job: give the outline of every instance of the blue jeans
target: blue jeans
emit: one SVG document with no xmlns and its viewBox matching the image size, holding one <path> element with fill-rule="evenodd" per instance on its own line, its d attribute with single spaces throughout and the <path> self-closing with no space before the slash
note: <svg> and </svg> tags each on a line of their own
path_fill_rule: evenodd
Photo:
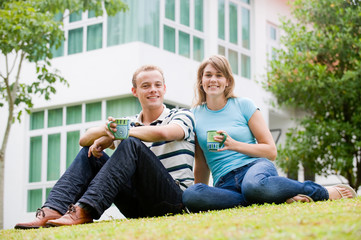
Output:
<svg viewBox="0 0 361 240">
<path fill-rule="evenodd" d="M 220 178 L 214 188 L 207 185 L 200 183 L 194 185 L 185 190 L 183 194 L 183 202 L 190 211 L 197 211 L 216 210 L 230 208 L 237 206 L 248 206 L 252 204 L 275 203 L 283 203 L 289 198 L 293 197 L 298 194 L 304 194 L 309 196 L 315 201 L 329 199 L 328 191 L 322 186 L 310 181 L 306 181 L 303 183 L 283 177 L 278 176 L 277 170 L 272 162 L 266 159 L 261 158 L 243 167 L 233 170 Z"/>
<path fill-rule="evenodd" d="M 63 214 L 67 211 L 69 205 L 78 202 L 89 205 L 93 210 L 91 214 L 94 219 L 98 219 L 104 211 L 114 203 L 125 217 L 132 218 L 152 216 L 160 216 L 170 213 L 181 213 L 183 208 L 182 199 L 182 191 L 160 161 L 149 148 L 142 143 L 139 139 L 131 137 L 123 140 L 111 157 L 105 154 L 101 158 L 88 157 L 88 147 L 82 148 L 73 162 L 57 182 L 51 191 L 47 200 L 43 206 L 52 208 Z"/>
</svg>

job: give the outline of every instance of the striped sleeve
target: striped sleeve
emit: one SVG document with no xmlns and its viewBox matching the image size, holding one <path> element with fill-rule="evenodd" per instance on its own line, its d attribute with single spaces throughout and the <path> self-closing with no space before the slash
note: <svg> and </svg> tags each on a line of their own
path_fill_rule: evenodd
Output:
<svg viewBox="0 0 361 240">
<path fill-rule="evenodd" d="M 174 123 L 178 125 L 183 128 L 184 134 L 185 134 L 184 139 L 188 141 L 194 141 L 194 133 L 195 125 L 194 116 L 192 112 L 190 110 L 186 109 L 178 109 L 172 116 L 172 117 L 169 123 Z"/>
</svg>

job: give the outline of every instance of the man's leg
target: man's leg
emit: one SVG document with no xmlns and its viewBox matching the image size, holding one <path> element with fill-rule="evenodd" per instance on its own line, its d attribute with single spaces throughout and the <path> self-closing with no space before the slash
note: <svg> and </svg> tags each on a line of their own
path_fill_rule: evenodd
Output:
<svg viewBox="0 0 361 240">
<path fill-rule="evenodd" d="M 104 152 L 102 158 L 96 158 L 92 156 L 89 159 L 88 154 L 89 147 L 83 147 L 80 151 L 76 157 L 73 162 L 57 182 L 51 190 L 47 199 L 43 206 L 53 209 L 57 211 L 63 215 L 68 209 L 69 205 L 76 202 L 84 193 L 86 191 L 89 184 L 99 171 L 106 162 L 109 157 Z"/>
<path fill-rule="evenodd" d="M 122 193 L 129 191 L 129 183 L 131 183 L 131 189 L 134 189 L 134 195 L 137 200 L 138 216 L 159 216 L 168 213 L 180 213 L 182 210 L 182 191 L 157 157 L 138 139 L 131 137 L 122 142 L 107 162 L 91 182 L 87 190 L 78 202 L 88 205 L 93 209 L 92 214 L 95 219 L 99 218 L 104 211 L 115 201 L 115 198 L 122 198 Z M 121 212 L 125 206 L 118 204 Z M 127 198 L 132 195 L 126 195 Z"/>
<path fill-rule="evenodd" d="M 107 160 L 109 157 L 104 153 L 103 157 L 98 159 L 93 157 L 88 158 L 88 147 L 84 147 L 78 154 L 72 163 L 63 175 L 59 179 L 50 192 L 47 200 L 44 204 L 42 208 L 37 210 L 36 217 L 33 221 L 24 223 L 19 223 L 14 227 L 18 229 L 23 229 L 45 227 L 46 221 L 59 218 L 67 211 L 69 205 L 77 201 L 82 195 L 87 188 L 87 186 Z"/>
</svg>

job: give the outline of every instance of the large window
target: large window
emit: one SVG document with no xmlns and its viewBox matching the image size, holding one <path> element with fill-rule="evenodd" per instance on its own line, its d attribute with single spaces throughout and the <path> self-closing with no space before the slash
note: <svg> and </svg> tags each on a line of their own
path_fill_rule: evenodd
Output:
<svg viewBox="0 0 361 240">
<path fill-rule="evenodd" d="M 204 57 L 204 41 L 205 37 L 203 28 L 204 24 L 204 13 L 203 15 L 204 4 L 204 0 L 165 0 L 163 26 L 163 49 L 198 61 L 202 61 Z"/>
<path fill-rule="evenodd" d="M 250 24 L 250 16 L 251 8 L 249 0 L 218 0 L 218 53 L 227 57 L 231 65 L 233 73 L 242 77 L 250 79 L 251 77 L 251 57 Z"/>
<path fill-rule="evenodd" d="M 29 151 L 28 155 L 29 163 L 27 191 L 27 211 L 32 212 L 42 205 L 55 182 L 72 162 L 80 150 L 79 141 L 80 135 L 84 133 L 87 129 L 93 126 L 97 126 L 104 123 L 108 116 L 120 117 L 133 115 L 139 112 L 141 107 L 137 99 L 132 96 L 127 98 L 115 99 L 72 105 L 59 108 L 47 109 L 33 112 L 30 116 L 29 127 Z M 107 150 L 108 155 L 113 151 Z"/>
<path fill-rule="evenodd" d="M 107 46 L 110 46 L 122 44 L 130 42 L 139 41 L 155 46 L 159 47 L 159 28 L 160 4 L 160 0 L 123 0 L 123 2 L 127 3 L 129 7 L 129 10 L 125 12 L 121 12 L 116 15 L 112 17 L 107 17 Z"/>
</svg>

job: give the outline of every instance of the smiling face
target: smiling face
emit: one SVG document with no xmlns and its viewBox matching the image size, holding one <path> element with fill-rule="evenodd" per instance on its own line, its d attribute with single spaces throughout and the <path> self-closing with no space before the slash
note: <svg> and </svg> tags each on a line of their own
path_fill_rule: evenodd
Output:
<svg viewBox="0 0 361 240">
<path fill-rule="evenodd" d="M 164 95 L 166 91 L 166 88 L 162 74 L 157 70 L 151 70 L 149 71 L 144 71 L 139 73 L 136 78 L 136 87 L 133 87 L 132 90 L 133 95 L 138 98 L 143 109 L 149 110 L 153 110 L 163 108 L 163 103 Z"/>
<path fill-rule="evenodd" d="M 202 78 L 202 86 L 207 96 L 212 97 L 214 97 L 225 96 L 224 92 L 226 87 L 228 86 L 228 81 L 224 75 L 210 64 L 208 64 L 204 69 L 203 75 Z"/>
</svg>

